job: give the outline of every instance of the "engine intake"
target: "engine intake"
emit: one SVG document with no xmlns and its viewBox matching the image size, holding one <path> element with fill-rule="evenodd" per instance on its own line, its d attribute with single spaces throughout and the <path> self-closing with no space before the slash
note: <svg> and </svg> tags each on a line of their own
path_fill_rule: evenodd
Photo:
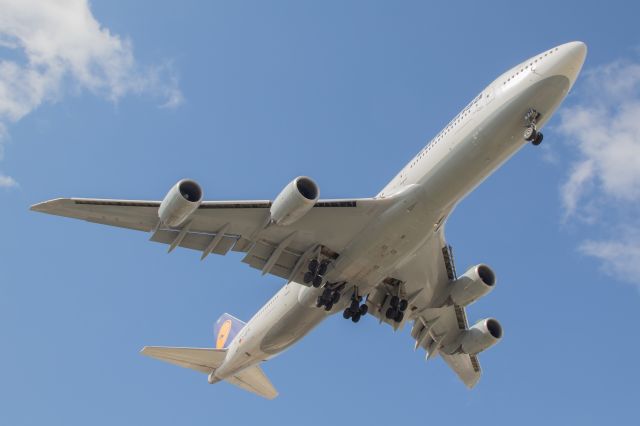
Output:
<svg viewBox="0 0 640 426">
<path fill-rule="evenodd" d="M 460 277 L 451 284 L 450 296 L 453 302 L 458 305 L 465 306 L 474 302 L 494 289 L 496 281 L 496 275 L 490 267 L 484 264 L 480 264 L 470 268 Z"/>
<path fill-rule="evenodd" d="M 183 179 L 176 183 L 170 190 L 162 201 L 158 211 L 159 218 L 162 223 L 170 227 L 177 227 L 184 223 L 195 211 L 202 201 L 203 191 L 198 183 L 189 179 Z"/>
<path fill-rule="evenodd" d="M 292 224 L 304 216 L 315 204 L 319 198 L 319 189 L 316 183 L 310 177 L 302 176 L 294 179 L 281 191 L 274 201 L 270 209 L 271 222 L 277 225 L 287 226 Z"/>
<path fill-rule="evenodd" d="M 461 339 L 461 350 L 465 353 L 474 355 L 487 349 L 499 342 L 503 334 L 503 329 L 499 322 L 493 318 L 488 318 L 478 322 L 472 327 L 464 332 Z"/>
</svg>

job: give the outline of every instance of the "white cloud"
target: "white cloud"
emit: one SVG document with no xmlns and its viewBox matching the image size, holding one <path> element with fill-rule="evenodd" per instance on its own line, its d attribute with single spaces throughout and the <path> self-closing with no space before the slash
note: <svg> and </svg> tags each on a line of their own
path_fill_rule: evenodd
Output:
<svg viewBox="0 0 640 426">
<path fill-rule="evenodd" d="M 15 187 L 18 185 L 16 181 L 12 178 L 11 177 L 0 174 L 0 188 L 8 188 Z"/>
<path fill-rule="evenodd" d="M 600 259 L 603 263 L 603 267 L 606 272 L 624 281 L 632 281 L 637 284 L 637 278 L 640 277 L 640 245 L 637 239 L 629 238 L 622 240 L 596 241 L 586 241 L 580 247 L 580 251 L 584 254 Z"/>
<path fill-rule="evenodd" d="M 128 94 L 146 94 L 160 99 L 161 106 L 171 108 L 179 105 L 184 101 L 170 66 L 141 67 L 134 58 L 132 45 L 130 41 L 112 33 L 95 19 L 90 9 L 88 0 L 0 0 L 0 48 L 9 50 L 14 58 L 0 60 L 0 129 L 5 130 L 8 123 L 16 122 L 45 102 L 59 101 L 68 91 L 86 91 L 114 102 Z"/>
<path fill-rule="evenodd" d="M 574 219 L 601 227 L 607 235 L 601 240 L 588 240 L 580 246 L 581 253 L 601 259 L 605 272 L 624 280 L 640 284 L 640 174 L 640 63 L 618 61 L 586 72 L 577 104 L 562 111 L 559 129 L 567 138 L 572 147 L 576 150 L 578 158 L 572 166 L 568 177 L 560 189 L 566 220 Z"/>
</svg>

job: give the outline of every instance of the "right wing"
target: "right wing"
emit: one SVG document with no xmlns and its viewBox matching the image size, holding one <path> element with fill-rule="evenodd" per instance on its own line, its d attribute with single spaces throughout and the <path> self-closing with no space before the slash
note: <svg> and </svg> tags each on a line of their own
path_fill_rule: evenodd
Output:
<svg viewBox="0 0 640 426">
<path fill-rule="evenodd" d="M 462 353 L 452 355 L 441 353 L 441 356 L 447 364 L 465 384 L 469 388 L 473 388 L 479 380 L 481 376 L 481 370 L 477 355 L 470 355 Z"/>
<path fill-rule="evenodd" d="M 427 353 L 427 360 L 439 354 L 465 384 L 469 388 L 475 386 L 481 375 L 481 369 L 477 356 L 458 352 L 456 345 L 461 333 L 469 328 L 465 308 L 454 304 L 443 303 L 441 292 L 446 291 L 447 285 L 457 277 L 450 246 L 446 244 L 442 230 L 438 230 L 413 257 L 397 268 L 397 270 L 379 286 L 377 291 L 367 301 L 369 311 L 373 316 L 397 329 L 407 322 L 413 321 L 411 335 L 415 342 L 414 349 L 423 348 Z M 389 305 L 389 295 L 393 293 L 400 282 L 404 288 L 405 298 L 409 300 L 409 306 L 405 312 L 403 322 L 399 324 L 386 318 L 385 313 Z M 434 306 L 434 301 L 441 304 Z"/>
<path fill-rule="evenodd" d="M 231 250 L 246 253 L 243 262 L 266 273 L 302 283 L 303 263 L 315 256 L 334 260 L 358 232 L 365 227 L 378 211 L 388 205 L 389 199 L 320 200 L 306 215 L 292 225 L 263 227 L 269 217 L 270 201 L 203 201 L 187 224 L 179 228 L 158 227 L 158 215 L 159 201 L 116 200 L 98 199 L 68 198 L 56 199 L 33 205 L 30 209 L 40 212 L 84 220 L 92 222 L 154 233 L 150 240 L 170 245 L 169 252 L 178 246 L 201 251 L 203 260 L 210 253 L 224 255 Z"/>
</svg>

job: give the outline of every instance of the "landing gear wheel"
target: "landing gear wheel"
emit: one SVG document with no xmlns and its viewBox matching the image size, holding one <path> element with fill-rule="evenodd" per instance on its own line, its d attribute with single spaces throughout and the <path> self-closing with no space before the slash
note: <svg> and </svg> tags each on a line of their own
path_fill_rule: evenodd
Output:
<svg viewBox="0 0 640 426">
<path fill-rule="evenodd" d="M 537 134 L 535 138 L 532 142 L 533 145 L 536 146 L 540 145 L 543 139 L 543 135 L 541 132 L 537 132 Z"/>
<path fill-rule="evenodd" d="M 402 311 L 398 311 L 395 316 L 394 320 L 399 323 L 402 322 L 402 321 L 404 317 L 404 313 Z"/>
<path fill-rule="evenodd" d="M 359 310 L 359 314 L 362 316 L 366 315 L 368 311 L 368 305 L 366 304 L 364 304 L 360 306 Z"/>
<path fill-rule="evenodd" d="M 391 308 L 388 308 L 385 315 L 387 319 L 391 319 L 390 320 L 395 318 L 397 314 L 397 312 L 393 307 L 389 307 Z"/>
<path fill-rule="evenodd" d="M 309 266 L 308 268 L 311 273 L 311 274 L 315 275 L 316 272 L 318 268 L 319 263 L 317 259 L 314 259 L 309 262 Z"/>
<path fill-rule="evenodd" d="M 352 311 L 348 308 L 343 311 L 343 317 L 344 319 L 348 319 L 351 318 L 352 314 Z"/>
<path fill-rule="evenodd" d="M 538 134 L 534 125 L 529 125 L 525 130 L 523 135 L 525 140 L 529 142 L 534 141 L 536 138 Z"/>
<path fill-rule="evenodd" d="M 312 281 L 313 281 L 312 283 L 313 287 L 317 288 L 321 286 L 323 279 L 323 278 L 319 276 L 315 276 Z"/>
<path fill-rule="evenodd" d="M 401 299 L 399 303 L 398 308 L 400 311 L 404 311 L 407 309 L 408 305 L 408 301 L 404 299 Z"/>
<path fill-rule="evenodd" d="M 330 302 L 326 304 L 324 309 L 326 310 L 324 311 L 328 311 L 327 312 L 332 310 L 333 306 L 334 305 Z"/>
<path fill-rule="evenodd" d="M 333 304 L 337 304 L 340 299 L 341 296 L 339 292 L 337 291 L 335 291 L 332 296 L 332 298 L 331 300 Z"/>
<path fill-rule="evenodd" d="M 361 315 L 360 313 L 356 313 L 352 315 L 351 319 L 353 323 L 357 323 L 360 319 Z"/>
<path fill-rule="evenodd" d="M 327 271 L 328 265 L 326 262 L 322 262 L 319 266 L 318 270 L 318 274 L 320 275 L 324 275 Z"/>
<path fill-rule="evenodd" d="M 323 306 L 324 305 L 324 301 L 322 297 L 323 296 L 318 296 L 316 303 L 316 307 L 319 308 Z"/>
<path fill-rule="evenodd" d="M 310 272 L 306 272 L 304 275 L 303 280 L 305 284 L 311 283 L 313 281 L 314 275 Z"/>
</svg>

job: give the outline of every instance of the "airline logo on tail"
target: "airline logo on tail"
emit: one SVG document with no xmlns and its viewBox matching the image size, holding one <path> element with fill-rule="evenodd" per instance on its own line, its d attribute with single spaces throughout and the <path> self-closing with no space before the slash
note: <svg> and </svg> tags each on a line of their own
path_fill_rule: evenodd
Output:
<svg viewBox="0 0 640 426">
<path fill-rule="evenodd" d="M 231 329 L 232 325 L 232 321 L 228 318 L 220 327 L 217 337 L 216 342 L 216 349 L 223 349 L 228 339 Z"/>
<path fill-rule="evenodd" d="M 216 342 L 215 349 L 226 349 L 236 336 L 242 329 L 245 325 L 245 323 L 229 314 L 225 312 L 217 321 L 214 328 L 214 336 L 216 336 Z"/>
</svg>

